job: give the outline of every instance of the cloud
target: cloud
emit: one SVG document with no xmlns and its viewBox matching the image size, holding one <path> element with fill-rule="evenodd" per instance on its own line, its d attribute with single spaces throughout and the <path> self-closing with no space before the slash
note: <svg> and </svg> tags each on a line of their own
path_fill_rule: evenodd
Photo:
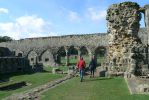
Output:
<svg viewBox="0 0 149 100">
<path fill-rule="evenodd" d="M 9 36 L 15 39 L 26 38 L 35 37 L 46 36 L 53 35 L 57 35 L 51 32 L 52 27 L 51 29 L 52 26 L 51 23 L 48 22 L 41 18 L 34 15 L 30 16 L 22 16 L 15 19 L 14 22 L 0 23 L 0 32 L 1 34 Z"/>
<path fill-rule="evenodd" d="M 8 14 L 9 13 L 8 9 L 2 8 L 0 8 L 0 13 L 4 13 Z"/>
<path fill-rule="evenodd" d="M 81 19 L 78 13 L 73 11 L 69 11 L 68 18 L 69 16 L 69 21 L 73 22 L 77 22 L 81 20 Z"/>
<path fill-rule="evenodd" d="M 95 22 L 99 22 L 100 21 L 105 20 L 106 16 L 106 10 L 98 10 L 94 8 L 88 8 L 88 14 L 91 20 Z"/>
</svg>

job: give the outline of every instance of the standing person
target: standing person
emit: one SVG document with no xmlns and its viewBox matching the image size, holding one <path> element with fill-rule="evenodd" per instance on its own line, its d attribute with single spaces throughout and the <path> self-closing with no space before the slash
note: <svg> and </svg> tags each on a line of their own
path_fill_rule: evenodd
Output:
<svg viewBox="0 0 149 100">
<path fill-rule="evenodd" d="M 90 73 L 91 73 L 90 77 L 94 77 L 94 73 L 96 68 L 96 60 L 94 56 L 91 58 L 91 60 L 89 64 Z"/>
<path fill-rule="evenodd" d="M 83 61 L 83 57 L 80 57 L 80 59 L 77 63 L 77 66 L 79 70 L 80 74 L 80 82 L 82 82 L 83 81 L 84 71 L 86 65 L 84 59 Z"/>
</svg>

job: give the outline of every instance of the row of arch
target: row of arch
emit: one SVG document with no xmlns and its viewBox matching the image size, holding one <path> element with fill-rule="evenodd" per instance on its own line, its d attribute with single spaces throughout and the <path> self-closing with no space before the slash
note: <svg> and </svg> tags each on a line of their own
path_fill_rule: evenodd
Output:
<svg viewBox="0 0 149 100">
<path fill-rule="evenodd" d="M 71 64 L 71 60 L 69 59 L 75 59 L 75 61 L 77 61 L 79 56 L 84 56 L 88 61 L 92 55 L 101 56 L 106 56 L 106 51 L 107 53 L 106 47 L 100 46 L 92 50 L 92 47 L 90 50 L 89 48 L 84 46 L 80 47 L 71 46 L 67 47 L 63 46 L 58 48 L 53 53 L 52 49 L 47 49 L 43 51 L 43 52 L 39 54 L 34 50 L 29 51 L 25 57 L 29 60 L 30 65 L 35 65 L 40 63 L 46 65 L 55 66 L 57 64 L 64 64 L 68 65 Z M 19 50 L 15 50 L 15 56 L 19 57 L 23 57 L 24 56 L 24 52 Z"/>
</svg>

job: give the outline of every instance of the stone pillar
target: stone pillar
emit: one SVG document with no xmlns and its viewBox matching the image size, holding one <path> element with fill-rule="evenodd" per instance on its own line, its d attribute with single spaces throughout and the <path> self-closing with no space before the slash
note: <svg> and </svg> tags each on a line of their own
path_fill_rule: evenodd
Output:
<svg viewBox="0 0 149 100">
<path fill-rule="evenodd" d="M 138 36 L 138 33 L 140 26 L 139 22 L 141 18 L 140 7 L 137 3 L 133 2 L 122 2 L 124 3 L 114 4 L 112 6 L 111 5 L 107 11 L 107 16 L 106 18 L 108 22 L 107 24 L 108 24 L 109 42 L 109 46 L 108 51 L 109 55 L 109 59 L 112 64 L 114 64 L 115 70 L 116 71 L 127 69 L 122 66 L 123 65 L 127 64 L 124 62 L 128 59 L 134 60 L 138 64 L 133 64 L 129 70 L 134 74 L 134 70 L 137 71 L 138 71 L 139 67 L 137 67 L 143 60 L 144 56 L 142 55 L 141 50 L 143 49 L 143 45 Z M 130 48 L 132 52 L 130 53 L 129 50 Z M 132 54 L 133 52 L 133 55 L 130 55 Z M 138 75 L 137 73 L 136 75 Z"/>
<path fill-rule="evenodd" d="M 69 64 L 69 56 L 68 49 L 65 50 L 66 54 L 66 66 L 70 65 Z"/>
<path fill-rule="evenodd" d="M 89 52 L 89 62 L 91 60 L 94 55 L 94 53 L 93 52 Z"/>
<path fill-rule="evenodd" d="M 149 44 L 149 5 L 145 5 L 145 24 L 147 29 L 148 35 L 148 46 Z M 147 57 L 149 63 L 149 47 L 147 47 L 148 51 L 147 49 Z M 148 65 L 149 67 L 149 64 Z"/>
<path fill-rule="evenodd" d="M 80 59 L 81 55 L 81 51 L 79 49 L 78 51 L 78 61 Z"/>
<path fill-rule="evenodd" d="M 145 22 L 148 34 L 148 39 L 149 39 L 149 5 L 145 5 Z M 149 40 L 148 40 L 148 44 L 149 44 Z"/>
</svg>

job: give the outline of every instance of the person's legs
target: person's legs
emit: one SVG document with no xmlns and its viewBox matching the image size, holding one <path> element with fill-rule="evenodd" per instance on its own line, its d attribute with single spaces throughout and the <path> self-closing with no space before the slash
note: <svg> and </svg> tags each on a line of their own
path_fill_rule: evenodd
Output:
<svg viewBox="0 0 149 100">
<path fill-rule="evenodd" d="M 94 70 L 95 69 L 91 68 L 91 77 L 95 76 L 94 75 Z"/>
<path fill-rule="evenodd" d="M 92 72 L 93 74 L 93 78 L 94 76 L 94 72 L 95 70 L 93 68 Z"/>
<path fill-rule="evenodd" d="M 83 77 L 83 70 L 81 68 L 80 73 L 80 80 L 82 83 Z"/>
<path fill-rule="evenodd" d="M 90 69 L 90 79 L 92 75 L 92 69 Z"/>
</svg>

